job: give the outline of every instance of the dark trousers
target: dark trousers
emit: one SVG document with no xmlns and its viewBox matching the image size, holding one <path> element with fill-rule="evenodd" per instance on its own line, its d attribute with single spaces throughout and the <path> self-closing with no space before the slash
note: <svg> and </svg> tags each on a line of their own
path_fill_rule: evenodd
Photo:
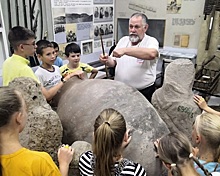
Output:
<svg viewBox="0 0 220 176">
<path fill-rule="evenodd" d="M 153 94 L 155 90 L 155 82 L 154 84 L 144 89 L 138 91 L 141 93 L 145 96 L 147 100 L 151 103 L 151 99 Z"/>
</svg>

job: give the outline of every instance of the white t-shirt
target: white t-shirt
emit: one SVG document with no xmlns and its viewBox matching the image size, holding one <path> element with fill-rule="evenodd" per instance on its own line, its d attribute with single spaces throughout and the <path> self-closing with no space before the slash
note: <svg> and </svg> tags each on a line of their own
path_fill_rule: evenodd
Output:
<svg viewBox="0 0 220 176">
<path fill-rule="evenodd" d="M 212 176 L 220 176 L 220 172 L 212 172 L 212 174 L 211 172 Z"/>
<path fill-rule="evenodd" d="M 41 67 L 38 68 L 35 73 L 41 83 L 41 85 L 47 89 L 49 89 L 54 86 L 60 82 L 62 77 L 60 71 L 59 67 L 55 65 L 53 65 L 54 70 L 53 71 L 49 71 Z"/>
<path fill-rule="evenodd" d="M 120 58 L 116 58 L 117 66 L 116 64 L 115 76 L 115 80 L 119 81 L 131 86 L 140 90 L 150 86 L 153 85 L 156 79 L 156 70 L 157 60 L 159 59 L 149 60 L 144 60 L 136 58 L 131 56 L 125 55 L 124 55 Z M 135 46 L 131 46 L 131 43 L 129 39 L 129 36 L 126 36 L 120 39 L 115 49 L 120 48 L 132 47 L 153 48 L 157 50 L 159 49 L 159 45 L 158 41 L 154 38 L 145 34 L 144 38 L 143 39 L 140 43 Z"/>
</svg>

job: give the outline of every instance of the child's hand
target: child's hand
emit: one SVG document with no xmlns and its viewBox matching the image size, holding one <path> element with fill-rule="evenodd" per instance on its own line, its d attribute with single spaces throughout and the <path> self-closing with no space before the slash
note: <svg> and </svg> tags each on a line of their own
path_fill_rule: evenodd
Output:
<svg viewBox="0 0 220 176">
<path fill-rule="evenodd" d="M 84 79 L 84 72 L 79 70 L 75 72 L 74 71 L 74 75 L 78 76 L 80 79 Z"/>
<path fill-rule="evenodd" d="M 64 75 L 63 78 L 65 82 L 69 80 L 71 77 L 71 75 L 67 73 L 67 74 Z"/>
<path fill-rule="evenodd" d="M 200 108 L 204 110 L 206 107 L 207 109 L 207 104 L 204 98 L 198 95 L 194 95 L 194 101 Z"/>
<path fill-rule="evenodd" d="M 72 146 L 66 145 L 63 144 L 58 150 L 58 157 L 59 165 L 62 167 L 68 167 L 73 158 L 74 150 L 73 148 L 70 147 Z"/>
</svg>

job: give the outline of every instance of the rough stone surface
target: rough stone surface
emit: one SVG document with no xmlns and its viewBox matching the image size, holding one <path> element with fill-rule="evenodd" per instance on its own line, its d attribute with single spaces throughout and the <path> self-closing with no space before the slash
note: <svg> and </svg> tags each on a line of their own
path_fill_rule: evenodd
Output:
<svg viewBox="0 0 220 176">
<path fill-rule="evenodd" d="M 154 171 L 158 171 L 155 166 L 156 162 L 154 151 L 153 141 L 160 137 L 164 134 L 169 132 L 169 131 L 165 124 L 159 116 L 152 105 L 135 89 L 128 86 L 123 83 L 111 80 L 98 79 L 92 80 L 80 80 L 77 78 L 71 78 L 61 89 L 61 97 L 58 93 L 57 98 L 58 106 L 57 111 L 62 123 L 64 132 L 63 143 L 71 144 L 75 141 L 79 140 L 91 143 L 92 139 L 93 125 L 96 118 L 103 109 L 108 108 L 114 108 L 124 115 L 129 129 L 133 129 L 132 140 L 125 152 L 125 157 L 126 157 L 142 164 L 146 169 L 150 175 L 157 175 Z"/>
<path fill-rule="evenodd" d="M 49 153 L 56 162 L 57 160 L 57 150 L 61 143 L 62 135 L 62 125 L 60 120 L 56 112 L 52 110 L 50 106 L 46 101 L 42 93 L 41 92 L 40 85 L 30 78 L 20 77 L 22 78 L 17 78 L 12 81 L 9 86 L 15 88 L 23 93 L 26 102 L 28 107 L 28 117 L 26 125 L 24 129 L 20 134 L 20 140 L 22 145 L 27 148 L 32 150 L 43 151 Z"/>
<path fill-rule="evenodd" d="M 74 156 L 72 161 L 70 165 L 69 174 L 69 176 L 73 176 L 74 174 L 74 176 L 79 175 L 79 168 L 78 166 L 79 162 L 79 158 L 81 154 L 87 151 L 91 151 L 92 149 L 92 145 L 90 143 L 83 141 L 75 141 L 71 146 L 73 149 L 74 147 Z"/>
<path fill-rule="evenodd" d="M 164 121 L 167 125 L 170 131 L 180 131 L 186 134 L 190 139 L 191 137 L 192 125 L 194 121 L 196 116 L 202 112 L 198 107 L 193 101 L 193 94 L 192 89 L 194 78 L 195 71 L 193 63 L 187 59 L 177 59 L 169 64 L 166 68 L 165 73 L 164 82 L 163 86 L 155 91 L 152 98 L 152 103 L 160 115 L 160 116 Z"/>
</svg>

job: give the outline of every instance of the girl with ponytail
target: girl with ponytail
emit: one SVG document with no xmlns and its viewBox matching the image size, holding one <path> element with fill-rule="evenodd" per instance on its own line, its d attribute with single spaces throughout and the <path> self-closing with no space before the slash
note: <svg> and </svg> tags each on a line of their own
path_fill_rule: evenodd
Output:
<svg viewBox="0 0 220 176">
<path fill-rule="evenodd" d="M 196 170 L 194 167 L 194 163 L 196 163 L 198 167 L 202 170 L 203 174 L 202 175 L 208 176 L 212 176 L 212 174 L 206 169 L 204 167 L 198 160 L 197 158 L 193 156 L 193 149 L 190 142 L 186 136 L 184 134 L 180 133 L 173 132 L 168 134 L 164 136 L 159 140 L 158 147 L 158 151 L 159 157 L 165 166 L 168 170 L 169 176 L 200 176 L 200 175 Z"/>
<path fill-rule="evenodd" d="M 80 157 L 79 163 L 80 175 L 87 176 L 112 176 L 125 175 L 130 176 L 128 175 L 135 176 L 146 176 L 146 173 L 143 167 L 139 164 L 125 158 L 123 158 L 122 153 L 126 145 L 128 145 L 131 139 L 128 135 L 128 131 L 126 128 L 126 123 L 124 117 L 117 111 L 113 109 L 104 109 L 100 114 L 95 120 L 94 129 L 93 147 L 93 151 L 88 151 L 82 154 Z"/>
</svg>

